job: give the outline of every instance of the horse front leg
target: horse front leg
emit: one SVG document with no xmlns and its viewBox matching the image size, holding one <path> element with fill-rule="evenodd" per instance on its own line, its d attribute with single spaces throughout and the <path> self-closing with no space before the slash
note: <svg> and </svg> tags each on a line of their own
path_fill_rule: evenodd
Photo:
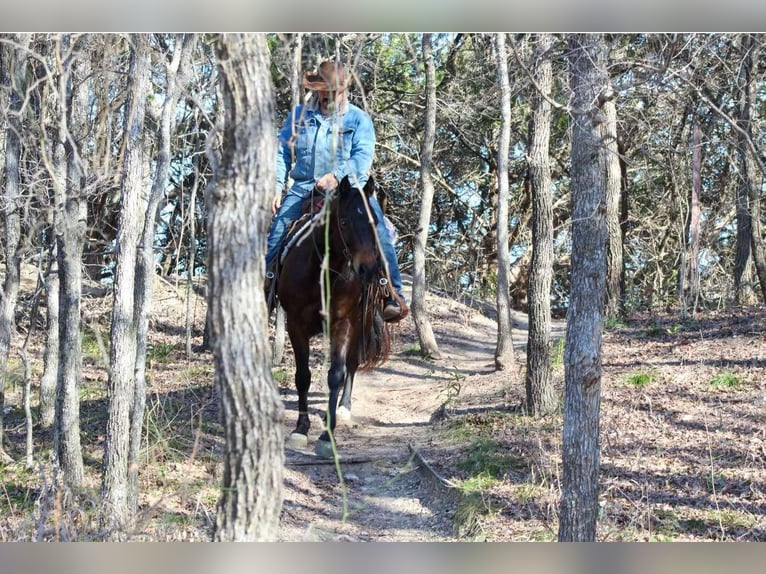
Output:
<svg viewBox="0 0 766 574">
<path fill-rule="evenodd" d="M 308 396 L 311 380 L 311 373 L 309 367 L 309 339 L 290 332 L 290 337 L 293 348 L 296 365 L 295 376 L 295 383 L 298 394 L 298 417 L 296 427 L 288 439 L 288 445 L 294 448 L 306 448 L 308 441 L 308 434 L 310 427 L 310 423 L 308 411 Z"/>
<path fill-rule="evenodd" d="M 348 364 L 347 365 L 343 390 L 338 408 L 336 412 L 336 417 L 339 422 L 349 423 L 351 420 L 351 408 L 352 404 L 351 397 L 352 393 L 355 369 L 352 370 Z"/>
<path fill-rule="evenodd" d="M 347 353 L 344 386 L 336 416 L 338 420 L 347 423 L 351 422 L 352 393 L 355 374 L 359 363 L 359 351 L 357 345 Z M 355 338 L 358 342 L 358 337 Z"/>
<path fill-rule="evenodd" d="M 328 378 L 329 394 L 326 415 L 326 427 L 325 431 L 321 433 L 315 448 L 316 454 L 328 458 L 333 456 L 331 433 L 333 440 L 336 423 L 336 410 L 340 388 L 345 378 L 345 362 L 333 358 L 328 374 Z"/>
<path fill-rule="evenodd" d="M 348 322 L 340 320 L 333 325 L 331 336 L 331 361 L 328 376 L 329 393 L 326 420 L 326 429 L 320 436 L 314 451 L 321 456 L 329 458 L 333 456 L 332 442 L 337 421 L 336 414 L 341 386 L 345 385 L 347 378 L 346 358 L 349 351 L 349 344 L 352 331 Z"/>
</svg>

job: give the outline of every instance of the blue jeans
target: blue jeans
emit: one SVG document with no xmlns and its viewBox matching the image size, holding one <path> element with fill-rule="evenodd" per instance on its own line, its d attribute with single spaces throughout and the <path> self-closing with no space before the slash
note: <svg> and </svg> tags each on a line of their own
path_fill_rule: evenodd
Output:
<svg viewBox="0 0 766 574">
<path fill-rule="evenodd" d="M 401 274 L 399 268 L 395 250 L 391 240 L 391 236 L 384 222 L 384 215 L 378 201 L 374 196 L 369 196 L 369 202 L 370 206 L 377 220 L 376 230 L 379 237 L 383 253 L 386 260 L 392 285 L 397 294 L 403 299 Z"/>
<path fill-rule="evenodd" d="M 267 242 L 266 267 L 268 269 L 277 255 L 280 246 L 283 240 L 286 235 L 290 225 L 300 217 L 302 213 L 302 204 L 305 199 L 304 196 L 290 190 L 285 196 L 270 226 Z"/>
<path fill-rule="evenodd" d="M 305 198 L 291 190 L 286 195 L 281 204 L 279 209 L 272 222 L 269 232 L 267 242 L 266 266 L 267 270 L 276 256 L 291 223 L 299 218 L 302 213 L 302 203 Z M 371 195 L 369 204 L 377 219 L 376 230 L 379 236 L 384 256 L 386 260 L 393 288 L 403 299 L 401 276 L 394 247 L 384 221 L 383 213 L 379 203 L 375 197 Z"/>
</svg>

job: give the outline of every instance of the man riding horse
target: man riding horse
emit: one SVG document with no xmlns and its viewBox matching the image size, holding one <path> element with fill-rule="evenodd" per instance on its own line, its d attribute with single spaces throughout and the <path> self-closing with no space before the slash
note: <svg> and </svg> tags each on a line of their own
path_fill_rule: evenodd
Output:
<svg viewBox="0 0 766 574">
<path fill-rule="evenodd" d="M 324 61 L 315 72 L 306 72 L 303 77 L 303 86 L 313 92 L 309 102 L 292 110 L 280 131 L 277 158 L 277 190 L 271 207 L 275 214 L 269 231 L 266 261 L 267 283 L 274 281 L 276 257 L 291 224 L 301 216 L 303 203 L 315 191 L 328 192 L 337 188 L 344 177 L 348 177 L 355 188 L 363 189 L 369 177 L 375 146 L 375 133 L 371 118 L 366 112 L 348 101 L 347 92 L 350 82 L 343 64 L 335 61 Z M 406 316 L 408 310 L 402 291 L 401 277 L 394 247 L 379 202 L 373 195 L 368 199 L 377 221 L 377 232 L 393 290 L 384 300 L 383 317 L 385 321 L 397 321 Z M 289 175 L 294 183 L 282 196 Z"/>
</svg>

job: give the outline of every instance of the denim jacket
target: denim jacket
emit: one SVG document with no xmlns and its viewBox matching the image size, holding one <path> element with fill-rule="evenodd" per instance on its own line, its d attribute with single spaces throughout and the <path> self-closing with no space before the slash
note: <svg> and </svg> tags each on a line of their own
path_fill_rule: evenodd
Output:
<svg viewBox="0 0 766 574">
<path fill-rule="evenodd" d="M 307 104 L 297 106 L 289 115 L 279 134 L 277 150 L 277 192 L 281 193 L 289 174 L 294 180 L 292 192 L 305 196 L 312 190 L 317 180 L 327 173 L 333 173 L 339 183 L 348 174 L 352 184 L 361 188 L 367 181 L 372 163 L 375 143 L 375 131 L 370 116 L 358 107 L 347 102 L 339 112 L 324 119 L 313 97 Z M 293 123 L 295 131 L 293 136 Z"/>
</svg>

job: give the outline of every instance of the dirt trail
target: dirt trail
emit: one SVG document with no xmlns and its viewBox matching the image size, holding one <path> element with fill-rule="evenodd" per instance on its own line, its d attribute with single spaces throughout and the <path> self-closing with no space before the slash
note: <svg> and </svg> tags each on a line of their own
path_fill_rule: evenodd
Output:
<svg viewBox="0 0 766 574">
<path fill-rule="evenodd" d="M 387 363 L 371 372 L 358 373 L 355 382 L 351 423 L 336 429 L 343 479 L 342 487 L 335 464 L 316 458 L 312 449 L 322 426 L 321 418 L 325 393 L 316 382 L 310 394 L 311 428 L 307 450 L 286 450 L 285 495 L 280 540 L 304 540 L 432 541 L 453 540 L 454 505 L 413 460 L 411 451 L 429 443 L 432 417 L 446 399 L 450 384 L 472 375 L 492 373 L 496 337 L 496 321 L 460 303 L 429 295 L 428 307 L 435 335 L 443 358 L 438 361 L 425 360 L 411 351 L 417 340 L 411 318 L 407 319 L 395 328 L 392 355 Z M 291 431 L 297 416 L 297 395 L 292 385 L 282 388 L 286 409 L 286 434 Z M 526 345 L 526 316 L 514 316 L 514 345 L 519 353 Z M 314 366 L 314 381 L 320 379 L 319 366 Z M 556 324 L 556 335 L 561 336 L 563 325 Z"/>
</svg>

